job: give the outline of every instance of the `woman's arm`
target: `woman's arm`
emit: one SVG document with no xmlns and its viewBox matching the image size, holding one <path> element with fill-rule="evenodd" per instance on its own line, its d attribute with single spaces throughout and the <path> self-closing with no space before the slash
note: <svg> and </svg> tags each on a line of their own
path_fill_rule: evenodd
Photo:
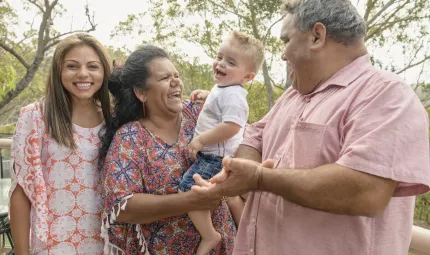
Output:
<svg viewBox="0 0 430 255">
<path fill-rule="evenodd" d="M 134 194 L 127 202 L 125 210 L 122 210 L 116 220 L 122 222 L 133 224 L 146 224 L 169 217 L 179 215 L 190 211 L 203 210 L 214 210 L 220 204 L 221 198 L 220 196 L 215 196 L 209 197 L 190 190 L 189 192 L 165 195 L 139 194 Z"/>
<path fill-rule="evenodd" d="M 30 254 L 29 251 L 30 247 L 29 244 L 30 222 L 30 213 L 31 205 L 29 200 L 25 194 L 21 186 L 17 185 L 12 194 L 10 200 L 10 215 L 11 227 L 14 245 L 15 250 L 15 254 L 20 255 L 25 255 Z"/>
</svg>

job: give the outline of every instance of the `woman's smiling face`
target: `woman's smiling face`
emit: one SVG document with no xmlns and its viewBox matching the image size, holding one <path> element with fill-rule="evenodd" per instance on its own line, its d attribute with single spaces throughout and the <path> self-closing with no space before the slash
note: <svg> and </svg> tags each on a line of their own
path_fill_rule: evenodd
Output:
<svg viewBox="0 0 430 255">
<path fill-rule="evenodd" d="M 179 74 L 172 62 L 167 58 L 155 58 L 149 63 L 148 68 L 151 74 L 150 78 L 146 81 L 149 87 L 149 89 L 143 92 L 146 98 L 145 107 L 146 114 L 176 115 L 182 112 L 182 98 L 183 86 L 182 82 L 179 78 Z"/>
<path fill-rule="evenodd" d="M 64 88 L 69 92 L 72 102 L 92 100 L 95 93 L 101 88 L 104 77 L 104 69 L 99 56 L 93 48 L 87 45 L 82 45 L 72 48 L 65 56 L 62 64 L 61 77 L 61 81 Z"/>
</svg>

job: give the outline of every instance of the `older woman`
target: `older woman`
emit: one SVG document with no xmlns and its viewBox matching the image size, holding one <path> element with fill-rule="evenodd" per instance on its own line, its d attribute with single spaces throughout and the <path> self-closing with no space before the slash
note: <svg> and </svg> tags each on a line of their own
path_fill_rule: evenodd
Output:
<svg viewBox="0 0 430 255">
<path fill-rule="evenodd" d="M 214 209 L 218 205 L 212 216 L 214 227 L 222 234 L 222 242 L 209 254 L 232 254 L 236 229 L 228 208 L 224 201 L 219 205 L 220 197 L 204 197 L 193 191 L 178 194 L 178 185 L 183 173 L 188 169 L 192 162 L 187 150 L 187 145 L 192 139 L 196 123 L 201 107 L 188 101 L 182 101 L 183 85 L 173 64 L 164 50 L 154 46 L 145 46 L 132 53 L 123 66 L 115 70 L 108 85 L 115 97 L 115 108 L 112 122 L 108 124 L 103 149 L 106 154 L 103 170 L 104 190 L 104 211 L 102 236 L 106 239 L 105 253 L 136 254 L 195 254 L 201 237 L 185 213 L 195 210 Z"/>
</svg>

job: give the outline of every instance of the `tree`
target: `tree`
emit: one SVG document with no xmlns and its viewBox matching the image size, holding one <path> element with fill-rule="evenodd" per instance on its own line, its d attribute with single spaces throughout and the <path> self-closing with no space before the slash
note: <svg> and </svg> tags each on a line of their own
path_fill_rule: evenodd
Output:
<svg viewBox="0 0 430 255">
<path fill-rule="evenodd" d="M 180 48 L 181 40 L 201 47 L 208 56 L 213 56 L 224 32 L 235 29 L 244 31 L 264 41 L 266 48 L 266 59 L 262 71 L 268 97 L 268 102 L 269 109 L 273 104 L 273 86 L 286 88 L 291 85 L 288 76 L 289 69 L 280 60 L 280 54 L 282 45 L 277 35 L 273 36 L 271 32 L 273 28 L 282 18 L 279 12 L 279 7 L 283 1 L 277 0 L 266 1 L 262 0 L 186 0 L 182 1 L 176 0 L 164 1 L 152 0 L 147 12 L 129 15 L 127 20 L 119 24 L 115 31 L 114 36 L 127 35 L 136 32 L 166 46 Z M 421 90 L 422 80 L 428 71 L 429 50 L 428 26 L 430 7 L 430 2 L 426 0 L 351 0 L 357 7 L 364 10 L 363 15 L 368 31 L 366 41 L 371 53 L 380 48 L 386 49 L 391 55 L 394 60 L 399 54 L 390 49 L 400 46 L 405 60 L 405 65 L 398 65 L 394 61 L 378 59 L 373 59 L 375 64 L 379 64 L 383 68 L 404 76 L 411 69 L 422 70 L 414 83 L 417 93 Z M 148 24 L 148 17 L 152 18 L 152 26 Z M 281 78 L 275 72 L 284 72 Z"/>
<path fill-rule="evenodd" d="M 281 45 L 280 41 L 270 33 L 273 26 L 280 22 L 282 18 L 279 12 L 277 11 L 283 0 L 250 0 L 246 1 L 240 0 L 224 0 L 220 1 L 206 0 L 193 0 L 182 2 L 176 0 L 168 1 L 162 1 L 152 0 L 148 13 L 131 14 L 125 22 L 120 23 L 116 30 L 123 31 L 129 33 L 137 28 L 140 33 L 147 33 L 148 29 L 147 23 L 139 26 L 140 20 L 146 16 L 151 16 L 153 20 L 153 30 L 151 31 L 154 41 L 172 46 L 176 46 L 178 37 L 202 47 L 208 56 L 215 56 L 217 47 L 222 38 L 224 32 L 235 29 L 246 32 L 261 40 L 264 44 L 268 53 L 262 67 L 263 77 L 267 92 L 268 100 L 268 108 L 272 107 L 274 102 L 273 91 L 274 82 L 270 74 L 270 64 L 273 54 L 278 58 Z M 191 18 L 201 22 L 191 23 L 187 21 Z"/>
<path fill-rule="evenodd" d="M 412 86 L 426 107 L 430 105 L 429 101 L 430 97 L 429 81 L 425 82 L 426 77 L 429 73 L 428 63 L 430 59 L 430 39 L 429 35 L 430 13 L 430 2 L 426 0 L 367 0 L 363 17 L 366 24 L 367 30 L 366 43 L 373 49 L 382 48 L 387 51 L 387 55 L 392 55 L 392 59 L 398 57 L 391 49 L 393 48 L 401 50 L 404 61 L 400 64 L 393 61 L 382 62 L 381 60 L 375 60 L 374 62 L 383 68 L 389 70 L 398 74 L 403 75 L 411 69 L 416 69 L 415 75 L 416 79 L 413 83 Z M 357 5 L 359 6 L 365 3 L 358 0 Z"/>
<path fill-rule="evenodd" d="M 184 89 L 184 95 L 187 96 L 193 91 L 199 89 L 211 90 L 214 84 L 214 80 L 211 66 L 204 64 L 200 64 L 197 58 L 195 58 L 191 61 L 186 61 L 183 56 L 175 54 L 172 57 L 173 62 L 179 73 L 182 81 L 185 86 Z"/>
<path fill-rule="evenodd" d="M 43 97 L 45 86 L 46 88 L 46 83 L 49 72 L 52 59 L 50 57 L 46 57 L 42 62 L 30 84 L 17 96 L 13 99 L 0 110 L 0 132 L 1 134 L 2 127 L 6 127 L 10 126 L 14 127 L 19 115 L 20 108 L 26 105 L 36 101 Z M 25 74 L 24 68 L 19 69 L 15 67 L 18 61 L 11 56 L 11 66 L 15 66 L 12 70 L 17 70 L 17 77 L 21 76 Z M 12 87 L 16 86 L 13 80 Z"/>
<path fill-rule="evenodd" d="M 6 2 L 0 2 L 0 54 L 8 54 L 16 59 L 24 69 L 25 73 L 19 80 L 14 88 L 7 88 L 8 92 L 1 96 L 0 110 L 6 106 L 9 102 L 20 94 L 31 83 L 46 55 L 64 36 L 76 32 L 88 32 L 96 30 L 96 25 L 94 22 L 94 18 L 91 14 L 88 6 L 84 7 L 88 20 L 88 28 L 66 31 L 68 32 L 60 32 L 55 30 L 54 25 L 55 18 L 61 16 L 63 9 L 58 0 L 28 0 L 24 2 L 24 7 L 28 10 L 34 10 L 35 16 L 40 18 L 40 22 L 36 30 L 33 24 L 27 24 L 30 28 L 21 36 L 17 36 L 13 29 L 18 23 L 16 11 Z"/>
</svg>

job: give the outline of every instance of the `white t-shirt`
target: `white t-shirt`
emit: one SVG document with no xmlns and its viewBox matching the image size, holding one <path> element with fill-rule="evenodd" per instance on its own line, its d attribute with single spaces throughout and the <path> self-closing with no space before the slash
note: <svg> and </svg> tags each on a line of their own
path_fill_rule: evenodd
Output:
<svg viewBox="0 0 430 255">
<path fill-rule="evenodd" d="M 216 84 L 212 89 L 204 104 L 202 111 L 199 116 L 195 130 L 194 138 L 195 137 L 223 122 L 232 122 L 242 126 L 239 132 L 231 138 L 226 141 L 220 143 L 207 145 L 203 148 L 201 152 L 204 153 L 223 157 L 228 156 L 234 156 L 235 153 L 243 138 L 244 129 L 248 118 L 249 110 L 248 104 L 246 99 L 247 91 L 240 85 L 232 85 L 225 87 L 220 87 Z"/>
</svg>

